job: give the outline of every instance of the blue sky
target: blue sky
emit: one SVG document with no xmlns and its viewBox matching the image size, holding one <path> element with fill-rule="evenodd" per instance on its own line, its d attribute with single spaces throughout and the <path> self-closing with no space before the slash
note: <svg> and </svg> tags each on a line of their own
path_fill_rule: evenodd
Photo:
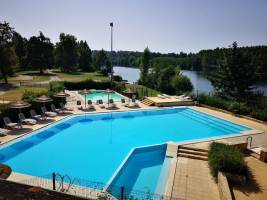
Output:
<svg viewBox="0 0 267 200">
<path fill-rule="evenodd" d="M 153 51 L 164 52 L 197 52 L 202 49 L 207 49 L 219 47 L 226 47 L 234 41 L 238 41 L 240 46 L 267 45 L 267 0 L 0 0 L 0 21 L 8 21 L 15 29 L 19 33 L 28 38 L 33 35 L 37 35 L 40 30 L 47 36 L 50 37 L 53 42 L 57 42 L 60 32 L 73 34 L 80 40 L 86 40 L 92 49 L 110 49 L 110 37 L 109 22 L 114 21 L 114 50 L 126 50 L 141 51 L 147 46 Z"/>
</svg>

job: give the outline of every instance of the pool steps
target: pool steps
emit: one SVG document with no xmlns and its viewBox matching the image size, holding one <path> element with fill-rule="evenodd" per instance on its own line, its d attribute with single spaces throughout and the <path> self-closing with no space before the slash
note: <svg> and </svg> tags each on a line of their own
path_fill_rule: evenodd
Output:
<svg viewBox="0 0 267 200">
<path fill-rule="evenodd" d="M 234 133 L 238 133 L 239 132 L 244 130 L 242 129 L 237 127 L 233 124 L 234 125 L 227 124 L 222 121 L 221 120 L 214 117 L 215 118 L 210 119 L 206 117 L 206 116 L 199 113 L 195 113 L 190 110 L 184 110 L 179 113 L 180 114 L 185 117 L 190 118 L 194 120 L 199 122 L 200 123 L 204 124 L 212 128 L 216 129 L 220 131 L 224 131 L 226 130 L 230 131 Z"/>
<path fill-rule="evenodd" d="M 178 157 L 183 157 L 195 159 L 207 161 L 208 159 L 208 150 L 201 149 L 192 147 L 187 147 L 179 145 L 178 147 L 177 156 Z"/>
</svg>

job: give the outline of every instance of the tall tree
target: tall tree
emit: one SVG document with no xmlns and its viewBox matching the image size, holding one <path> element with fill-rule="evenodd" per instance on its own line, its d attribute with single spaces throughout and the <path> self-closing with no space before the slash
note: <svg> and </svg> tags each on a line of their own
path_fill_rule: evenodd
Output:
<svg viewBox="0 0 267 200">
<path fill-rule="evenodd" d="M 56 44 L 56 49 L 55 53 L 56 61 L 56 65 L 58 68 L 59 66 L 61 70 L 65 72 L 69 72 L 77 69 L 79 56 L 78 51 L 78 45 L 76 37 L 72 35 L 61 33 L 60 36 L 60 42 Z"/>
<path fill-rule="evenodd" d="M 86 41 L 80 41 L 79 44 L 79 68 L 83 71 L 93 71 L 92 63 L 91 50 L 88 45 Z"/>
<path fill-rule="evenodd" d="M 14 32 L 13 36 L 12 41 L 16 54 L 18 58 L 18 60 L 19 66 L 25 69 L 27 65 L 27 39 L 22 37 L 19 33 L 15 32 Z"/>
<path fill-rule="evenodd" d="M 14 34 L 13 28 L 9 26 L 9 23 L 5 22 L 1 23 L 0 21 L 0 69 L 2 76 L 4 79 L 5 83 L 8 83 L 8 79 L 7 78 L 8 74 L 12 71 L 12 66 L 17 64 L 17 57 L 14 50 L 12 46 L 12 42 L 13 32 Z"/>
<path fill-rule="evenodd" d="M 40 72 L 40 74 L 43 74 L 45 69 L 53 67 L 54 61 L 53 51 L 54 47 L 49 38 L 45 37 L 41 31 L 38 37 L 34 36 L 30 38 L 27 46 L 28 54 L 27 58 L 30 65 L 35 68 L 38 68 Z"/>
<path fill-rule="evenodd" d="M 101 71 L 101 68 L 105 67 L 106 63 L 108 59 L 107 60 L 107 55 L 105 51 L 103 49 L 99 51 L 98 51 L 94 57 L 94 66 L 96 70 Z"/>
<path fill-rule="evenodd" d="M 151 54 L 149 48 L 147 48 L 149 47 L 145 48 L 143 53 L 141 57 L 140 74 L 141 72 L 140 77 L 140 83 L 145 85 L 147 82 L 147 78 L 150 65 L 150 58 Z"/>
<path fill-rule="evenodd" d="M 239 99 L 244 98 L 253 89 L 253 85 L 257 82 L 257 73 L 258 67 L 254 65 L 250 57 L 239 49 L 237 44 L 235 41 L 230 49 L 224 51 L 224 57 L 221 61 L 218 69 L 211 79 L 213 85 L 218 93 L 224 96 L 233 97 Z"/>
</svg>

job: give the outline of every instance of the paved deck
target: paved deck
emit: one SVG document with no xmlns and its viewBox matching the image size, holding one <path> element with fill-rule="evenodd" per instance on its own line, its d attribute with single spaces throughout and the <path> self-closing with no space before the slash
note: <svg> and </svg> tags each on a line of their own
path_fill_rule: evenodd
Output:
<svg viewBox="0 0 267 200">
<path fill-rule="evenodd" d="M 138 102 L 139 106 L 135 108 L 131 108 L 123 106 L 121 102 L 115 102 L 117 106 L 117 109 L 103 109 L 96 105 L 94 110 L 88 111 L 84 111 L 77 108 L 76 101 L 79 100 L 81 101 L 83 106 L 84 106 L 84 100 L 77 92 L 73 91 L 68 91 L 66 92 L 70 94 L 70 97 L 68 98 L 67 105 L 68 107 L 72 107 L 74 110 L 70 112 L 66 112 L 65 114 L 57 115 L 58 116 L 52 118 L 47 116 L 47 120 L 41 121 L 39 122 L 35 125 L 23 125 L 23 129 L 19 130 L 20 129 L 11 130 L 6 136 L 0 137 L 0 146 L 19 137 L 21 137 L 30 133 L 32 133 L 31 132 L 49 125 L 55 122 L 63 119 L 71 115 L 71 114 L 75 114 L 96 113 L 104 113 L 118 111 L 131 111 L 143 109 L 152 109 L 157 107 L 150 107 L 141 103 L 142 102 Z"/>
<path fill-rule="evenodd" d="M 155 103 L 153 104 L 156 106 L 162 107 L 161 106 L 165 107 L 163 106 L 184 106 L 191 105 L 193 104 L 192 100 L 180 100 L 176 98 L 172 97 L 169 98 L 167 97 L 162 98 L 158 97 L 147 97 L 147 99 Z"/>
<path fill-rule="evenodd" d="M 173 188 L 171 196 L 175 198 L 179 198 L 187 200 L 205 200 L 203 199 L 212 200 L 219 200 L 219 193 L 218 188 L 216 183 L 210 174 L 210 172 L 207 161 L 196 160 L 188 158 L 178 157 L 176 165 L 176 172 L 175 174 Z"/>
<path fill-rule="evenodd" d="M 218 199 L 218 195 L 217 186 L 211 176 L 206 161 L 202 161 L 186 158 L 179 157 L 174 159 L 172 163 L 172 167 L 166 189 L 167 195 L 170 194 L 174 197 L 185 199 Z M 120 103 L 117 103 L 118 109 L 116 110 L 112 110 L 102 109 L 96 106 L 94 111 L 87 112 L 77 109 L 76 104 L 76 99 L 81 100 L 83 105 L 84 101 L 82 97 L 75 92 L 69 91 L 71 96 L 68 99 L 68 106 L 73 107 L 74 111 L 68 114 L 51 118 L 44 122 L 39 123 L 33 126 L 29 126 L 25 125 L 23 130 L 10 131 L 8 135 L 0 138 L 1 144 L 5 143 L 17 138 L 62 119 L 69 116 L 71 114 L 98 113 L 102 112 L 125 111 L 143 109 L 157 109 L 157 107 L 152 107 L 139 103 L 140 108 L 135 108 L 133 109 L 125 107 Z M 229 120 L 235 123 L 241 124 L 263 132 L 263 134 L 256 134 L 251 137 L 253 137 L 252 146 L 255 146 L 263 144 L 267 144 L 267 125 L 265 124 L 242 118 L 229 114 L 207 108 L 201 107 L 190 106 L 190 108 L 219 117 Z M 220 141 L 244 141 L 248 136 L 239 136 L 232 138 L 220 139 Z M 207 149 L 211 141 L 198 143 L 188 144 L 189 145 L 195 146 Z M 176 151 L 176 144 L 174 143 L 168 150 L 168 154 L 175 155 Z M 262 167 L 257 169 L 258 176 L 260 177 L 260 171 L 264 168 L 267 172 L 267 166 L 265 165 Z M 12 175 L 13 180 L 18 179 L 13 176 Z M 262 186 L 265 192 L 265 185 Z"/>
<path fill-rule="evenodd" d="M 233 189 L 233 194 L 235 198 L 235 200 L 252 200 L 250 199 L 257 200 L 266 200 L 267 198 L 267 163 L 264 163 L 252 157 L 247 157 L 246 160 L 248 166 L 251 172 L 247 185 L 243 186 L 234 186 Z"/>
</svg>

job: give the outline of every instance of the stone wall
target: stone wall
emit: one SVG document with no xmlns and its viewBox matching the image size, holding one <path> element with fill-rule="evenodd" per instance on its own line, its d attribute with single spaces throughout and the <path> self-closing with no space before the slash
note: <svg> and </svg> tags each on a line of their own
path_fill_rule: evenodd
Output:
<svg viewBox="0 0 267 200">
<path fill-rule="evenodd" d="M 221 200 L 232 200 L 232 196 L 230 191 L 228 183 L 227 178 L 222 172 L 219 172 L 218 175 L 218 186 L 220 197 Z"/>
</svg>

